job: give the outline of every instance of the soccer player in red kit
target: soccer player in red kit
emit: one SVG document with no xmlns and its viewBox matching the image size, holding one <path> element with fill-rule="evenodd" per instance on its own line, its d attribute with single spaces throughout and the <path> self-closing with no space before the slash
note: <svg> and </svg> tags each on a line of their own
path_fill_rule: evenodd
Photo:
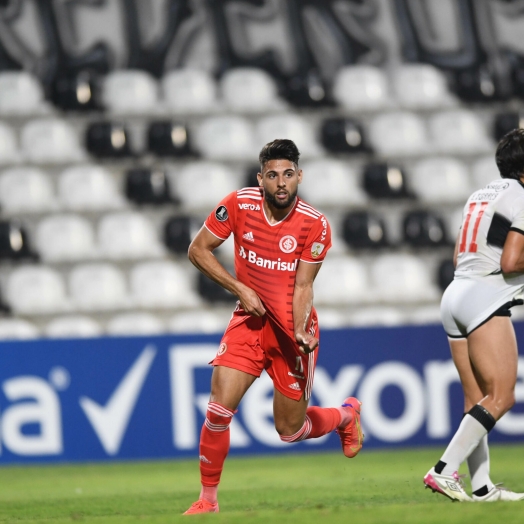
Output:
<svg viewBox="0 0 524 524">
<path fill-rule="evenodd" d="M 244 394 L 265 368 L 274 383 L 273 413 L 276 430 L 283 441 L 289 443 L 322 436 L 334 430 L 339 434 L 344 454 L 351 459 L 361 450 L 363 439 L 360 423 L 360 402 L 354 397 L 347 398 L 342 406 L 334 408 L 308 407 L 318 352 L 319 332 L 316 312 L 313 306 L 313 282 L 331 245 L 330 226 L 323 215 L 296 195 L 303 175 L 298 166 L 299 152 L 292 140 L 279 139 L 265 145 L 259 155 L 261 170 L 258 174 L 259 188 L 245 188 L 227 195 L 209 216 L 189 247 L 188 257 L 199 270 L 238 297 L 237 306 L 221 341 L 213 366 L 210 399 L 200 439 L 200 469 L 202 486 L 199 499 L 186 511 L 186 515 L 219 511 L 217 492 L 223 467 L 229 448 L 229 425 Z M 229 274 L 212 253 L 232 233 L 234 237 L 236 279 Z"/>
</svg>

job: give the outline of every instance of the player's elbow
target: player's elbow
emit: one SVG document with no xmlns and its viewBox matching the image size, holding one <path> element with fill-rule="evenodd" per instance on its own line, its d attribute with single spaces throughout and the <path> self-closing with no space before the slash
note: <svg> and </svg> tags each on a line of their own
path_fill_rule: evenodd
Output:
<svg viewBox="0 0 524 524">
<path fill-rule="evenodd" d="M 198 258 L 198 252 L 199 250 L 194 241 L 190 243 L 188 250 L 187 255 L 190 261 L 195 265 Z"/>
<path fill-rule="evenodd" d="M 503 274 L 507 274 L 514 273 L 518 271 L 517 263 L 517 259 L 518 258 L 511 256 L 511 254 L 507 254 L 507 256 L 504 252 L 503 255 L 501 259 L 501 269 L 503 273 Z"/>
</svg>

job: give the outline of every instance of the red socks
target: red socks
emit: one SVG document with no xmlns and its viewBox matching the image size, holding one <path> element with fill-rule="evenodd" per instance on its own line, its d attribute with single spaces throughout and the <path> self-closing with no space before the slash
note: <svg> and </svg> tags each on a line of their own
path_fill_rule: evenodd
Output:
<svg viewBox="0 0 524 524">
<path fill-rule="evenodd" d="M 201 482 L 203 486 L 203 492 L 208 487 L 216 486 L 219 484 L 224 462 L 229 450 L 230 438 L 230 434 L 229 425 L 235 412 L 224 407 L 217 403 L 209 402 L 205 422 L 202 428 L 200 439 L 200 462 Z M 216 502 L 216 491 L 214 492 L 215 500 L 209 500 L 209 502 Z M 207 501 L 209 497 L 204 497 Z"/>
<path fill-rule="evenodd" d="M 308 438 L 317 438 L 327 434 L 334 430 L 341 424 L 342 420 L 341 414 L 338 408 L 322 408 L 314 406 L 307 408 L 306 415 L 311 421 L 312 428 Z"/>
<path fill-rule="evenodd" d="M 309 407 L 306 411 L 306 417 L 303 425 L 295 434 L 288 436 L 280 436 L 281 440 L 288 443 L 297 442 L 311 438 L 318 438 L 332 431 L 344 422 L 341 411 L 337 408 L 331 408 Z"/>
</svg>

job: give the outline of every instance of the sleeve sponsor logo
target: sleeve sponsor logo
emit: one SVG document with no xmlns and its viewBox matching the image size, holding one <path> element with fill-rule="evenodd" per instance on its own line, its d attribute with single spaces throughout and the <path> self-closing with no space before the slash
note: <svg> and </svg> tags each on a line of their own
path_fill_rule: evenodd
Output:
<svg viewBox="0 0 524 524">
<path fill-rule="evenodd" d="M 295 238 L 294 237 L 290 235 L 285 235 L 287 236 L 282 237 L 279 243 L 279 246 L 282 252 L 286 253 L 290 253 L 294 252 L 297 246 L 297 242 Z"/>
<path fill-rule="evenodd" d="M 321 215 L 320 219 L 323 227 L 322 235 L 320 240 L 323 241 L 326 239 L 327 229 L 327 221 L 325 217 Z M 320 250 L 319 254 L 319 256 L 321 252 Z"/>
<path fill-rule="evenodd" d="M 215 216 L 218 221 L 223 222 L 227 220 L 228 218 L 228 213 L 227 208 L 223 205 L 222 205 L 217 208 L 215 212 Z"/>
<path fill-rule="evenodd" d="M 311 248 L 311 254 L 314 259 L 318 258 L 320 256 L 324 249 L 324 244 L 318 242 L 314 242 Z"/>
</svg>

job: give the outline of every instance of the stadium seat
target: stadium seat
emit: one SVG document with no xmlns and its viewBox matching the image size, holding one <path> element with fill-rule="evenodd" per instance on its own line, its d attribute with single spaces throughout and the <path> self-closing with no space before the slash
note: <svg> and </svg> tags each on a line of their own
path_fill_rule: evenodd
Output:
<svg viewBox="0 0 524 524">
<path fill-rule="evenodd" d="M 233 303 L 237 301 L 237 297 L 204 275 L 203 273 L 199 272 L 197 278 L 197 287 L 199 295 L 208 302 L 214 304 L 229 303 Z M 233 269 L 226 267 L 230 273 L 234 273 Z"/>
<path fill-rule="evenodd" d="M 312 123 L 305 118 L 296 114 L 289 113 L 287 114 L 269 116 L 261 119 L 256 126 L 256 152 L 251 156 L 251 160 L 258 157 L 258 154 L 263 145 L 278 138 L 285 138 L 293 140 L 296 144 L 301 154 L 301 158 L 309 158 L 318 156 L 322 153 L 322 149 L 316 138 L 316 132 Z"/>
<path fill-rule="evenodd" d="M 106 330 L 109 335 L 125 336 L 156 335 L 166 333 L 167 329 L 164 324 L 159 318 L 152 314 L 143 312 L 135 312 L 133 313 L 127 313 L 118 315 L 110 319 L 107 325 Z"/>
<path fill-rule="evenodd" d="M 127 69 L 129 70 L 118 70 L 110 72 L 104 79 L 102 83 L 102 101 L 105 108 L 111 112 L 119 114 L 141 114 L 155 111 L 158 107 L 158 86 L 155 78 L 145 71 Z"/>
<path fill-rule="evenodd" d="M 415 307 L 406 312 L 403 324 L 412 325 L 427 325 L 431 324 L 441 326 L 441 322 L 440 307 L 438 303 L 434 305 L 427 305 Z"/>
<path fill-rule="evenodd" d="M 346 305 L 359 303 L 367 299 L 368 277 L 366 267 L 364 263 L 356 258 L 348 256 L 339 256 L 335 257 L 327 257 L 323 263 L 321 269 L 317 275 L 314 284 L 315 304 L 323 305 L 327 306 L 337 304 Z"/>
<path fill-rule="evenodd" d="M 347 323 L 352 326 L 359 327 L 366 327 L 381 326 L 392 327 L 401 325 L 405 323 L 405 316 L 399 307 L 378 306 L 371 306 L 369 307 L 361 307 L 350 312 L 347 317 Z"/>
<path fill-rule="evenodd" d="M 414 255 L 398 253 L 380 255 L 371 263 L 370 270 L 371 291 L 376 300 L 396 303 L 425 301 L 438 299 L 439 293 L 432 281 L 431 276 L 424 261 Z"/>
<path fill-rule="evenodd" d="M 495 117 L 493 128 L 493 137 L 497 142 L 506 134 L 514 129 L 523 128 L 524 126 L 524 119 L 516 112 L 506 112 L 502 113 L 498 113 Z"/>
<path fill-rule="evenodd" d="M 278 98 L 278 89 L 275 81 L 268 73 L 261 69 L 245 67 L 247 68 L 235 68 L 227 70 L 222 77 L 219 86 L 225 105 L 229 111 L 237 112 L 256 113 L 273 112 L 285 107 L 284 102 Z"/>
<path fill-rule="evenodd" d="M 257 176 L 260 171 L 260 164 L 254 164 L 247 167 L 245 171 L 243 187 L 259 187 L 258 178 Z"/>
<path fill-rule="evenodd" d="M 447 80 L 443 72 L 435 67 L 428 64 L 401 64 L 394 68 L 393 77 L 393 88 L 396 99 L 403 108 L 411 110 L 419 110 L 434 109 L 448 107 L 456 102 L 454 100 L 448 88 Z"/>
<path fill-rule="evenodd" d="M 27 168 L 17 167 L 5 170 L 0 175 L 0 204 L 4 213 L 38 213 L 52 210 L 55 206 L 53 191 L 49 178 L 40 170 L 36 168 L 26 167 Z"/>
<path fill-rule="evenodd" d="M 326 81 L 322 77 L 318 71 L 312 68 L 306 71 L 299 71 L 284 79 L 284 96 L 292 105 L 301 108 L 319 108 L 331 105 L 331 100 Z"/>
<path fill-rule="evenodd" d="M 34 339 L 39 337 L 39 329 L 33 324 L 25 320 L 17 318 L 9 318 L 5 319 L 0 319 L 0 340 L 6 341 L 9 340 L 17 340 Z"/>
<path fill-rule="evenodd" d="M 369 126 L 369 139 L 372 147 L 379 154 L 385 156 L 413 156 L 427 153 L 429 148 L 427 141 L 427 136 L 425 124 L 421 117 L 414 113 L 404 112 L 395 112 L 378 115 L 374 117 Z"/>
<path fill-rule="evenodd" d="M 353 154 L 357 153 L 368 152 L 369 148 L 367 144 L 367 137 L 365 137 L 363 128 L 360 122 L 352 118 L 331 117 L 324 120 L 321 127 L 321 141 L 326 150 L 335 153 L 346 153 Z"/>
<path fill-rule="evenodd" d="M 97 235 L 99 247 L 101 255 L 113 259 L 125 259 L 152 258 L 161 256 L 164 252 L 160 243 L 157 231 L 154 226 L 146 216 L 137 212 L 124 212 L 110 214 L 102 217 L 98 225 Z"/>
<path fill-rule="evenodd" d="M 196 307 L 202 303 L 195 291 L 196 270 L 188 268 L 170 261 L 158 261 L 141 263 L 132 268 L 130 275 L 130 282 L 133 300 L 137 307 L 148 308 L 175 308 Z"/>
<path fill-rule="evenodd" d="M 368 195 L 373 198 L 390 199 L 407 198 L 412 196 L 407 186 L 405 171 L 400 167 L 391 163 L 371 163 L 365 166 L 362 177 L 363 179 L 363 186 Z"/>
<path fill-rule="evenodd" d="M 36 258 L 37 257 L 30 247 L 26 230 L 17 220 L 5 221 L 7 220 L 0 220 L 0 260 L 5 259 L 15 260 Z"/>
<path fill-rule="evenodd" d="M 128 199 L 137 204 L 163 204 L 174 200 L 170 191 L 168 178 L 164 170 L 160 169 L 138 168 L 132 168 L 126 171 L 125 178 L 125 192 Z"/>
<path fill-rule="evenodd" d="M 94 156 L 100 158 L 122 158 L 132 156 L 129 140 L 129 135 L 126 126 L 122 124 L 114 122 L 96 122 L 90 124 L 87 129 L 86 136 L 86 147 L 88 152 Z"/>
<path fill-rule="evenodd" d="M 97 337 L 102 335 L 102 329 L 98 322 L 88 317 L 77 315 L 78 316 L 57 317 L 50 321 L 45 328 L 45 336 L 49 338 L 88 338 Z"/>
<path fill-rule="evenodd" d="M 432 146 L 437 151 L 452 154 L 473 154 L 492 151 L 493 145 L 488 138 L 484 122 L 480 117 L 471 110 L 461 109 L 439 113 L 432 115 L 428 121 Z"/>
<path fill-rule="evenodd" d="M 231 308 L 222 310 L 215 307 L 211 310 L 185 311 L 179 312 L 172 316 L 168 322 L 168 328 L 170 332 L 179 334 L 182 333 L 189 333 L 193 334 L 200 333 L 208 334 L 215 333 L 223 333 L 231 317 Z"/>
<path fill-rule="evenodd" d="M 163 98 L 168 107 L 168 109 L 175 113 L 194 113 L 205 114 L 216 111 L 217 107 L 217 88 L 216 83 L 212 75 L 203 70 L 191 69 L 178 69 L 165 74 L 162 80 L 162 86 Z"/>
<path fill-rule="evenodd" d="M 314 206 L 339 206 L 343 207 L 364 204 L 367 200 L 365 194 L 360 187 L 360 180 L 357 172 L 349 162 L 336 160 L 327 158 L 328 159 L 316 160 L 307 162 L 302 165 L 304 176 L 301 184 L 299 187 L 299 195 L 309 203 Z"/>
<path fill-rule="evenodd" d="M 101 263 L 93 264 L 82 264 L 75 267 L 71 272 L 69 276 L 69 287 L 71 299 L 73 304 L 76 309 L 84 311 L 102 311 L 116 309 L 123 309 L 129 307 L 129 299 L 126 293 L 126 283 L 125 278 L 121 271 L 116 267 L 110 264 Z"/>
<path fill-rule="evenodd" d="M 91 225 L 86 219 L 76 215 L 54 215 L 42 219 L 38 224 L 36 231 L 35 241 L 37 249 L 43 260 L 47 262 L 58 262 L 88 259 L 96 255 L 94 248 L 94 233 Z"/>
<path fill-rule="evenodd" d="M 170 252 L 180 255 L 186 255 L 192 238 L 192 221 L 190 217 L 186 215 L 174 216 L 167 219 L 164 226 L 164 242 Z"/>
<path fill-rule="evenodd" d="M 352 111 L 378 111 L 390 106 L 391 102 L 388 90 L 388 80 L 382 68 L 366 65 L 352 65 L 340 68 L 335 77 L 333 83 L 333 99 L 341 106 Z"/>
<path fill-rule="evenodd" d="M 473 182 L 471 190 L 472 191 L 482 188 L 492 181 L 500 179 L 501 177 L 493 155 L 480 158 L 473 163 L 471 170 Z"/>
<path fill-rule="evenodd" d="M 19 160 L 19 155 L 17 149 L 17 143 L 15 134 L 12 128 L 6 124 L 0 121 L 0 165 L 14 163 Z"/>
<path fill-rule="evenodd" d="M 449 244 L 447 232 L 442 218 L 435 213 L 427 210 L 421 211 L 409 211 L 405 216 L 403 222 L 403 238 L 405 243 L 414 248 L 426 248 L 443 246 Z"/>
<path fill-rule="evenodd" d="M 50 91 L 51 99 L 54 105 L 64 111 L 74 112 L 83 111 L 91 111 L 100 109 L 100 80 L 97 74 L 92 70 L 84 70 L 74 74 L 63 74 L 59 73 L 52 83 Z"/>
<path fill-rule="evenodd" d="M 388 237 L 384 219 L 375 213 L 364 211 L 356 211 L 347 213 L 342 222 L 342 234 L 343 238 L 349 247 L 354 249 L 381 248 L 388 245 Z"/>
<path fill-rule="evenodd" d="M 500 82 L 494 75 L 499 75 L 489 61 L 470 67 L 465 67 L 454 70 L 453 90 L 458 96 L 462 100 L 468 103 L 473 103 L 477 102 L 486 103 L 503 100 L 507 100 L 511 90 L 507 84 L 503 90 L 499 87 L 510 80 Z"/>
<path fill-rule="evenodd" d="M 348 314 L 346 310 L 339 307 L 336 308 L 328 306 L 332 306 L 335 304 L 331 304 L 327 306 L 315 306 L 318 315 L 319 321 L 323 329 L 337 329 L 349 326 L 348 325 Z"/>
<path fill-rule="evenodd" d="M 67 306 L 64 283 L 59 273 L 50 268 L 42 266 L 24 266 L 15 268 L 9 276 L 7 281 L 6 294 L 6 299 L 8 304 L 15 313 L 24 314 L 47 314 L 59 312 L 65 310 Z"/>
<path fill-rule="evenodd" d="M 102 166 L 86 164 L 72 167 L 65 169 L 60 175 L 58 181 L 58 194 L 59 200 L 62 206 L 67 209 L 77 211 L 100 211 L 118 209 L 124 207 L 125 201 L 122 196 L 114 178 L 110 172 Z"/>
<path fill-rule="evenodd" d="M 453 280 L 454 278 L 455 267 L 452 259 L 445 259 L 440 262 L 438 267 L 437 276 L 437 282 L 440 289 L 444 291 Z"/>
<path fill-rule="evenodd" d="M 62 163 L 80 161 L 85 157 L 84 153 L 81 148 L 76 131 L 69 123 L 64 120 L 54 119 L 42 119 L 30 121 L 24 125 L 21 131 L 21 146 L 25 157 L 30 161 L 36 163 Z"/>
<path fill-rule="evenodd" d="M 0 115 L 21 115 L 19 116 L 35 115 L 41 113 L 45 106 L 43 89 L 38 79 L 30 73 L 25 71 L 2 71 L 0 74 Z"/>
<path fill-rule="evenodd" d="M 160 157 L 181 157 L 194 156 L 195 154 L 192 150 L 190 137 L 190 133 L 186 125 L 180 122 L 168 121 L 154 121 L 149 125 L 148 132 L 148 151 Z"/>
<path fill-rule="evenodd" d="M 218 116 L 214 117 L 210 117 L 202 121 L 198 127 L 195 134 L 195 143 L 198 150 L 204 157 L 217 160 L 251 160 L 258 155 L 258 151 L 255 146 L 252 124 L 246 119 L 240 116 Z"/>
<path fill-rule="evenodd" d="M 442 157 L 432 157 L 421 160 L 414 165 L 410 172 L 410 185 L 418 198 L 425 202 L 432 203 L 459 203 L 463 202 L 468 198 L 471 191 L 471 184 L 468 170 L 466 165 L 457 159 L 448 157 L 440 156 Z"/>
<path fill-rule="evenodd" d="M 226 168 L 223 164 L 207 162 L 194 162 L 186 165 L 178 172 L 169 172 L 170 188 L 174 195 L 179 197 L 183 206 L 191 210 L 199 210 L 208 213 L 216 206 L 221 199 L 231 192 L 241 188 L 241 179 L 240 174 L 233 170 Z"/>
</svg>

